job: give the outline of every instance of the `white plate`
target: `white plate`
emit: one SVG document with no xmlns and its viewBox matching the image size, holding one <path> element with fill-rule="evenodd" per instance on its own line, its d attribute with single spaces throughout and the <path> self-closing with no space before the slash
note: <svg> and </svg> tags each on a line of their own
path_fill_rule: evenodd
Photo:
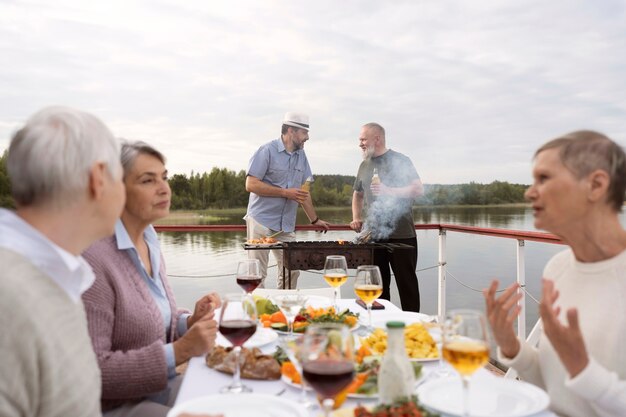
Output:
<svg viewBox="0 0 626 417">
<path fill-rule="evenodd" d="M 273 331 L 269 328 L 257 327 L 256 331 L 251 338 L 246 341 L 242 346 L 246 348 L 260 347 L 269 344 L 273 342 L 277 339 L 278 335 Z M 222 335 L 218 332 L 216 340 L 216 345 L 228 347 L 233 345 Z"/>
<path fill-rule="evenodd" d="M 421 313 L 413 312 L 394 312 L 392 313 L 386 313 L 378 317 L 373 315 L 372 320 L 372 326 L 375 327 L 386 328 L 386 323 L 389 321 L 401 321 L 408 325 L 413 323 L 418 322 L 422 323 L 430 321 L 430 316 Z M 362 323 L 367 324 L 367 313 L 360 316 L 361 321 L 366 320 Z"/>
<path fill-rule="evenodd" d="M 221 394 L 211 395 L 194 399 L 176 406 L 168 412 L 167 417 L 176 417 L 183 412 L 192 413 L 197 413 L 222 414 L 227 417 L 308 417 L 308 411 L 298 403 L 294 401 L 272 395 L 253 394 Z"/>
<path fill-rule="evenodd" d="M 470 417 L 521 417 L 530 416 L 546 409 L 549 404 L 549 398 L 546 392 L 535 386 L 521 381 L 491 377 L 482 377 L 477 377 L 470 380 Z M 420 400 L 423 404 L 437 412 L 443 413 L 453 416 L 462 416 L 462 385 L 459 377 L 454 377 L 435 380 L 424 384 L 418 388 L 417 393 Z"/>
</svg>

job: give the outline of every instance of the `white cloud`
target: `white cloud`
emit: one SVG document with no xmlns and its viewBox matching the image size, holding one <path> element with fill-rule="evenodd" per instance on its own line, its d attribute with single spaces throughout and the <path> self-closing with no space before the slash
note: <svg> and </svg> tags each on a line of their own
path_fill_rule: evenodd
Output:
<svg viewBox="0 0 626 417">
<path fill-rule="evenodd" d="M 434 183 L 505 180 L 528 183 L 531 154 L 541 143 L 559 134 L 584 127 L 603 131 L 621 143 L 626 143 L 626 85 L 622 75 L 626 66 L 626 13 L 623 1 L 558 0 L 474 1 L 432 0 L 381 2 L 369 1 L 238 1 L 220 2 L 184 1 L 112 1 L 96 4 L 67 0 L 50 2 L 0 1 L 0 52 L 6 65 L 0 66 L 0 150 L 7 148 L 10 135 L 31 113 L 48 104 L 66 104 L 96 113 L 120 136 L 148 140 L 168 156 L 168 167 L 172 173 L 207 172 L 214 166 L 245 170 L 249 156 L 261 144 L 277 137 L 283 112 L 296 109 L 310 113 L 312 129 L 306 148 L 315 173 L 354 174 L 361 160 L 357 140 L 361 124 L 375 120 L 387 127 L 389 147 L 410 155 L 424 181 Z"/>
</svg>

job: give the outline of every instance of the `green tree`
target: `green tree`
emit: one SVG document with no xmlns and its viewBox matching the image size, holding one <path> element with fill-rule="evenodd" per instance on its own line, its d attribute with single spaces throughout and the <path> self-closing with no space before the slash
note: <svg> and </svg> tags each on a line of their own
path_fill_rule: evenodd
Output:
<svg viewBox="0 0 626 417">
<path fill-rule="evenodd" d="M 11 208 L 15 208 L 15 204 L 11 195 L 11 187 L 6 164 L 8 156 L 8 150 L 5 150 L 0 158 L 0 207 Z"/>
</svg>

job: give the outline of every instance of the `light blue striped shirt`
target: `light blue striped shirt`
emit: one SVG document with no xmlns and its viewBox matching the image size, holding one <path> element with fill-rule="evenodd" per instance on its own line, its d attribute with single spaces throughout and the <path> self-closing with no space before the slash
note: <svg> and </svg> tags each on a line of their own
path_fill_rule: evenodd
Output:
<svg viewBox="0 0 626 417">
<path fill-rule="evenodd" d="M 261 146 L 250 159 L 247 174 L 253 176 L 270 185 L 282 188 L 300 188 L 307 178 L 313 176 L 305 153 L 303 149 L 292 152 L 287 152 L 281 138 L 279 138 Z M 260 196 L 254 193 L 250 193 L 247 215 L 252 217 L 257 222 L 274 231 L 294 232 L 295 228 L 296 216 L 298 205 L 296 201 L 278 197 L 268 197 Z"/>
</svg>

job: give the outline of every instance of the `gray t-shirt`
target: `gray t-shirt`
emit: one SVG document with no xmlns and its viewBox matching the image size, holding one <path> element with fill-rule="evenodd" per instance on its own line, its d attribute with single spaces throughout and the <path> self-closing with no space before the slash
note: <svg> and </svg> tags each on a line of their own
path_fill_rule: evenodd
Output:
<svg viewBox="0 0 626 417">
<path fill-rule="evenodd" d="M 412 238 L 416 236 L 412 211 L 413 199 L 388 196 L 374 196 L 370 189 L 371 181 L 374 169 L 376 167 L 380 179 L 383 184 L 390 187 L 404 187 L 420 179 L 412 162 L 407 156 L 390 149 L 381 156 L 366 159 L 361 164 L 353 188 L 354 192 L 364 192 L 364 203 L 366 214 L 364 228 L 371 230 L 373 239 L 378 240 Z"/>
</svg>

